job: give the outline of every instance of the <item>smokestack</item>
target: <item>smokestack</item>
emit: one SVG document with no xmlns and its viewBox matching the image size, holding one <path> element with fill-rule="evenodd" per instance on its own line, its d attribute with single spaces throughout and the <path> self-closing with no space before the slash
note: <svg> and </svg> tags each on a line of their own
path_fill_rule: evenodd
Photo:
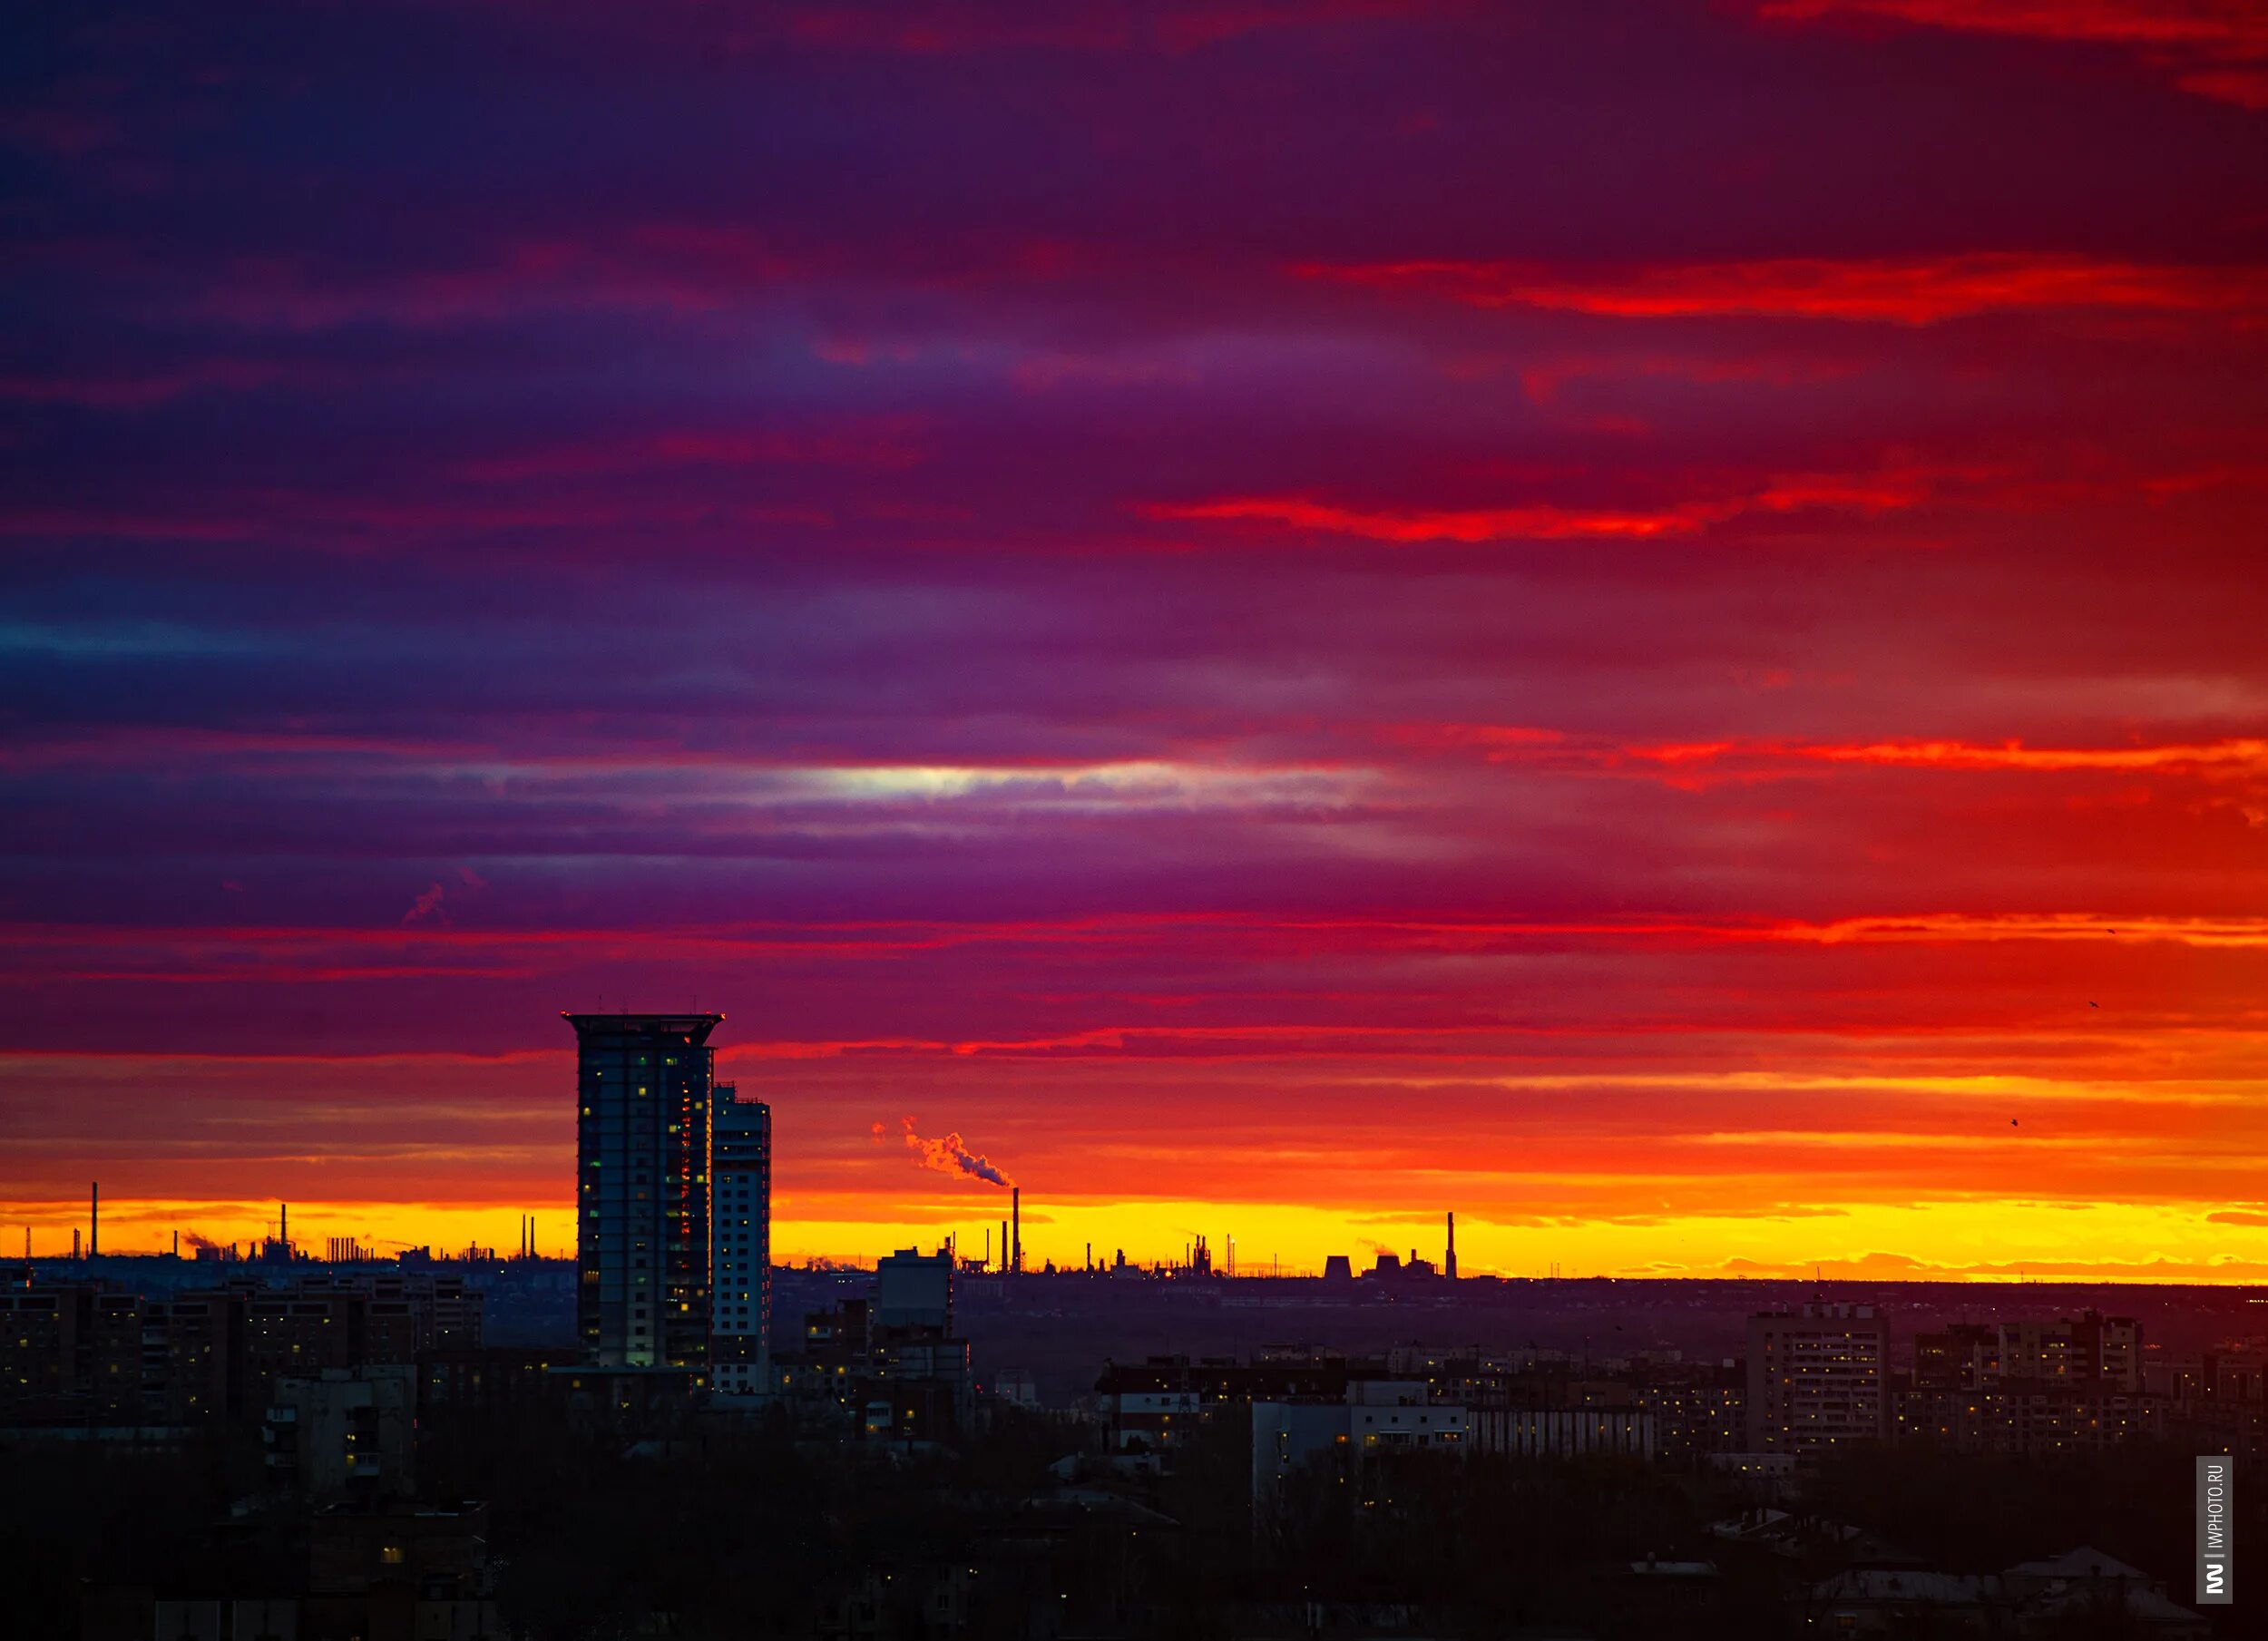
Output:
<svg viewBox="0 0 2268 1641">
<path fill-rule="evenodd" d="M 1007 1222 L 1003 1221 L 1000 1226 L 1000 1270 L 1004 1274 L 1008 1268 L 1009 1228 Z"/>
<path fill-rule="evenodd" d="M 1021 1242 L 1020 1187 L 1012 1187 L 1012 1270 L 1020 1275 L 1022 1270 Z"/>
<path fill-rule="evenodd" d="M 89 1257 L 99 1256 L 99 1181 L 91 1183 L 91 1215 L 89 1245 Z"/>
<path fill-rule="evenodd" d="M 172 1258 L 179 1259 L 180 1235 L 177 1229 L 172 1232 L 171 1244 Z"/>
<path fill-rule="evenodd" d="M 279 1207 L 280 1213 L 279 1240 L 282 1246 L 284 1256 L 288 1258 L 290 1245 L 288 1226 L 288 1203 L 280 1203 Z"/>
<path fill-rule="evenodd" d="M 74 1263 L 82 1257 L 82 1240 L 80 1232 L 77 1227 L 73 1227 L 73 1250 L 72 1256 Z"/>
<path fill-rule="evenodd" d="M 1458 1278 L 1458 1271 L 1454 1233 L 1455 1229 L 1453 1210 L 1447 1214 L 1447 1243 L 1445 1259 L 1445 1275 L 1448 1280 L 1454 1281 Z"/>
</svg>

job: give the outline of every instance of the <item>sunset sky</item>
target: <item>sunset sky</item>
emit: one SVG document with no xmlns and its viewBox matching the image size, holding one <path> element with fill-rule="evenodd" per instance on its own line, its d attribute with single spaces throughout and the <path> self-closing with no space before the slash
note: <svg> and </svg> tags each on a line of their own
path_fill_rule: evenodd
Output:
<svg viewBox="0 0 2268 1641">
<path fill-rule="evenodd" d="M 1171 1256 L 1197 1232 L 1250 1265 L 1438 1248 L 1449 1208 L 1468 1273 L 2048 1275 L 2249 1281 L 2268 1273 L 2268 19 L 2260 0 L 1714 0 L 1532 5 L 1345 0 L 790 6 L 461 0 L 453 5 L 42 5 L 13 18 L 0 83 L 0 1253 L 64 1251 L 100 1177 L 106 1250 L 257 1236 L 285 1197 L 295 1234 L 511 1246 L 524 1212 L 548 1250 L 572 1249 L 572 1009 L 720 1010 L 719 1072 L 774 1106 L 777 1254 L 861 1257 L 998 1221 L 1003 1190 L 923 1167 L 904 1136 L 955 1133 L 1022 1186 L 1032 1257 Z"/>
</svg>

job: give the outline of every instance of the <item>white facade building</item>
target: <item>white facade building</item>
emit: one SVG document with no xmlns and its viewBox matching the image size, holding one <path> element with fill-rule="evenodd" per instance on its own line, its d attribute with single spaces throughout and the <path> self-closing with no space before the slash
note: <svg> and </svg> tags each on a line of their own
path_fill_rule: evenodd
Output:
<svg viewBox="0 0 2268 1641">
<path fill-rule="evenodd" d="M 1334 1459 L 1349 1479 L 1360 1479 L 1367 1467 L 1392 1455 L 1427 1451 L 1461 1459 L 1470 1446 L 1470 1414 L 1464 1406 L 1432 1402 L 1423 1381 L 1356 1381 L 1349 1383 L 1344 1402 L 1260 1402 L 1252 1406 L 1253 1495 L 1256 1524 L 1274 1515 L 1293 1472 L 1321 1455 Z"/>
</svg>

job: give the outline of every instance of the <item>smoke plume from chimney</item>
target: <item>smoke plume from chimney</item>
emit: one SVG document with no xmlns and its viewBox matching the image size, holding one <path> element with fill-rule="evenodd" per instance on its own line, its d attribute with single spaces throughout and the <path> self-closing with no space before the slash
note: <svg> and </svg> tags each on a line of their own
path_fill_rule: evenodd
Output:
<svg viewBox="0 0 2268 1641">
<path fill-rule="evenodd" d="M 916 1130 L 913 1118 L 901 1118 L 907 1149 L 916 1154 L 923 1167 L 947 1173 L 965 1173 L 1000 1187 L 1012 1188 L 1013 1182 L 986 1158 L 967 1149 L 961 1135 L 954 1131 L 938 1138 L 924 1138 Z"/>
</svg>

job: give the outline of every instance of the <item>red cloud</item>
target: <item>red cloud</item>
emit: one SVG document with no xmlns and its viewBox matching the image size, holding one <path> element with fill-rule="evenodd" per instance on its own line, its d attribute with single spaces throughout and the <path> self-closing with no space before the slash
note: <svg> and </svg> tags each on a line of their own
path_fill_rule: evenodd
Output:
<svg viewBox="0 0 2268 1641">
<path fill-rule="evenodd" d="M 1799 744 L 1725 742 L 1631 747 L 1629 757 L 1671 764 L 1750 760 L 1839 763 L 1974 771 L 2005 770 L 2046 773 L 2081 771 L 2268 772 L 2268 741 L 2234 739 L 2214 743 L 2086 747 L 2031 747 L 2014 741 L 1998 745 L 1940 740 L 1837 744 Z"/>
<path fill-rule="evenodd" d="M 1857 475 L 1817 474 L 1775 478 L 1745 494 L 1651 507 L 1589 509 L 1545 504 L 1468 510 L 1385 510 L 1349 507 L 1297 496 L 1233 496 L 1186 503 L 1146 503 L 1139 510 L 1152 519 L 1238 522 L 1350 535 L 1396 544 L 1582 540 L 1647 540 L 1689 534 L 1752 511 L 1787 513 L 1814 508 L 1833 508 L 1871 513 L 1918 505 L 1931 495 L 1931 477 L 1915 470 Z"/>
<path fill-rule="evenodd" d="M 2268 12 L 2255 0 L 1765 0 L 1757 15 L 1776 21 L 1807 22 L 1836 16 L 1881 18 L 1938 29 L 2125 47 L 2175 74 L 2178 84 L 2188 92 L 2254 108 L 2268 107 Z"/>
<path fill-rule="evenodd" d="M 1860 259 L 1791 259 L 1572 272 L 1510 261 L 1424 260 L 1362 264 L 1301 264 L 1293 269 L 1298 275 L 1390 289 L 1416 289 L 1482 308 L 1524 306 L 1618 317 L 1744 317 L 1883 322 L 1921 326 L 1993 312 L 2107 308 L 2184 311 L 2219 310 L 2258 304 L 2268 290 L 2258 269 L 2138 264 L 2077 257 L 1980 252 L 1949 257 Z"/>
<path fill-rule="evenodd" d="M 1582 510 L 1544 505 L 1486 510 L 1388 512 L 1359 510 L 1294 497 L 1231 497 L 1200 503 L 1146 504 L 1144 515 L 1163 520 L 1203 520 L 1257 523 L 1352 535 L 1400 544 L 1436 542 L 1480 542 L 1503 540 L 1640 539 L 1686 533 L 1728 516 L 1738 508 L 1721 503 L 1694 504 L 1660 510 Z"/>
<path fill-rule="evenodd" d="M 2067 773 L 2087 771 L 2209 776 L 2268 776 L 2268 741 L 2243 737 L 2208 742 L 2082 747 L 2028 746 L 2017 740 L 1996 743 L 1941 739 L 1836 742 L 1804 742 L 1735 738 L 1692 742 L 1632 743 L 1580 740 L 1564 732 L 1528 726 L 1434 724 L 1393 726 L 1383 733 L 1397 745 L 1433 751 L 1476 750 L 1490 761 L 1631 772 L 1674 769 L 1681 782 L 1701 768 L 1741 778 L 1786 772 L 1794 766 L 1833 764 L 1973 772 Z"/>
</svg>

